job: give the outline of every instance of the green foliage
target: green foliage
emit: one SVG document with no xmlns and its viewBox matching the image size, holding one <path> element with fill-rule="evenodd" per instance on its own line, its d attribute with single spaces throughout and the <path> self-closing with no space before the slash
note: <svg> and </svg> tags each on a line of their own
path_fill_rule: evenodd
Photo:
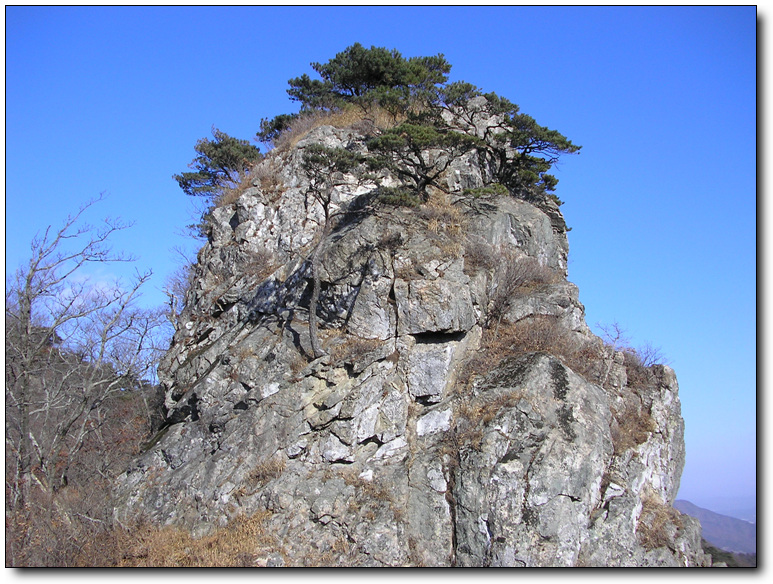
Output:
<svg viewBox="0 0 773 584">
<path fill-rule="evenodd" d="M 526 196 L 544 194 L 555 189 L 558 180 L 547 172 L 561 155 L 579 152 L 581 147 L 575 145 L 567 138 L 558 132 L 540 125 L 530 116 L 520 113 L 518 106 L 506 99 L 491 93 L 485 95 L 489 113 L 502 117 L 501 132 L 491 134 L 486 141 L 486 145 L 483 149 L 494 169 L 499 181 L 513 191 Z"/>
<path fill-rule="evenodd" d="M 319 173 L 324 172 L 328 173 L 337 172 L 346 173 L 350 172 L 363 163 L 364 159 L 362 155 L 348 150 L 344 148 L 330 148 L 320 144 L 312 144 L 305 148 L 303 159 L 303 165 L 306 170 Z"/>
<path fill-rule="evenodd" d="M 260 123 L 260 131 L 256 133 L 256 138 L 261 142 L 265 144 L 271 144 L 281 133 L 290 128 L 291 123 L 298 119 L 298 114 L 281 114 L 271 119 L 263 118 Z"/>
<path fill-rule="evenodd" d="M 425 188 L 430 185 L 439 186 L 434 182 L 448 167 L 451 162 L 463 154 L 472 150 L 480 144 L 480 140 L 473 136 L 452 130 L 442 125 L 439 118 L 433 120 L 424 115 L 423 124 L 417 115 L 415 121 L 403 123 L 368 141 L 368 149 L 377 154 L 369 163 L 370 169 L 388 169 L 410 184 L 415 194 L 424 200 L 428 197 Z M 429 151 L 435 149 L 442 150 L 445 156 L 435 156 Z"/>
<path fill-rule="evenodd" d="M 189 166 L 194 172 L 185 172 L 173 176 L 186 194 L 192 196 L 205 196 L 210 197 L 216 195 L 223 189 L 235 185 L 241 173 L 248 171 L 250 167 L 260 160 L 262 156 L 259 149 L 252 145 L 248 141 L 235 138 L 213 127 L 212 131 L 213 139 L 203 138 L 198 141 L 194 148 L 197 154 Z"/>
<path fill-rule="evenodd" d="M 356 43 L 324 64 L 312 63 L 312 67 L 323 80 L 313 80 L 307 75 L 290 80 L 289 96 L 301 104 L 301 110 L 334 109 L 350 102 L 362 105 L 378 104 L 396 118 L 401 114 L 408 118 L 405 122 L 371 140 L 367 146 L 378 155 L 371 165 L 373 169 L 386 168 L 410 183 L 417 195 L 426 198 L 425 188 L 434 181 L 448 164 L 430 163 L 425 150 L 438 148 L 447 151 L 449 160 L 477 148 L 493 170 L 498 181 L 514 194 L 527 198 L 546 197 L 555 190 L 558 179 L 547 173 L 560 155 L 578 152 L 580 148 L 558 132 L 537 124 L 533 118 L 520 112 L 518 106 L 494 93 L 483 94 L 475 85 L 462 81 L 446 84 L 450 66 L 442 55 L 404 59 L 398 51 L 375 47 L 367 49 Z M 452 118 L 468 107 L 470 100 L 481 96 L 485 98 L 483 113 L 501 120 L 496 129 L 479 138 L 469 130 L 475 126 L 473 118 L 468 118 L 466 128 L 450 122 L 444 112 L 452 114 Z"/>
<path fill-rule="evenodd" d="M 441 54 L 431 57 L 417 57 L 406 59 L 396 50 L 379 47 L 364 48 L 361 44 L 355 43 L 326 63 L 311 63 L 312 68 L 321 76 L 321 80 L 312 79 L 306 74 L 290 80 L 288 92 L 292 100 L 300 102 L 302 111 L 312 109 L 335 109 L 345 103 L 360 103 L 373 101 L 374 97 L 393 101 L 430 94 L 437 90 L 436 86 L 447 81 L 447 75 L 451 67 Z"/>
<path fill-rule="evenodd" d="M 504 195 L 509 194 L 508 188 L 499 183 L 493 183 L 484 187 L 473 188 L 464 190 L 463 194 L 467 196 L 471 196 L 474 198 L 489 196 Z"/>
<path fill-rule="evenodd" d="M 467 82 L 459 81 L 450 84 L 442 88 L 438 97 L 443 104 L 448 107 L 462 107 L 466 106 L 470 99 L 481 95 L 480 90 L 475 86 Z"/>
<path fill-rule="evenodd" d="M 289 80 L 288 96 L 300 104 L 300 112 L 261 120 L 257 139 L 269 145 L 292 127 L 316 115 L 360 108 L 367 117 L 377 107 L 390 116 L 396 126 L 378 132 L 366 143 L 370 152 L 368 158 L 340 149 L 306 148 L 303 165 L 312 178 L 312 188 L 320 187 L 330 180 L 324 173 L 348 172 L 365 161 L 371 171 L 388 171 L 405 183 L 400 187 L 409 197 L 386 191 L 381 200 L 405 204 L 428 199 L 427 187 L 448 188 L 437 181 L 454 161 L 471 152 L 476 152 L 482 164 L 493 176 L 492 184 L 464 192 L 472 196 L 508 193 L 527 200 L 561 202 L 553 193 L 559 180 L 549 172 L 560 156 L 579 152 L 580 148 L 560 133 L 537 123 L 532 117 L 522 113 L 517 105 L 494 93 L 484 93 L 476 86 L 463 81 L 447 83 L 451 66 L 442 55 L 405 58 L 396 50 L 373 46 L 368 49 L 356 42 L 325 63 L 312 62 L 311 67 L 319 77 L 315 79 L 306 74 Z M 215 141 L 203 140 L 196 144 L 197 157 L 192 164 L 194 171 L 175 176 L 185 192 L 192 195 L 213 195 L 260 156 L 258 149 L 214 130 Z"/>
<path fill-rule="evenodd" d="M 407 190 L 395 187 L 380 187 L 378 193 L 378 201 L 391 206 L 399 206 L 412 208 L 417 207 L 421 204 L 421 199 L 415 194 Z"/>
<path fill-rule="evenodd" d="M 336 173 L 350 173 L 364 162 L 364 157 L 357 153 L 341 148 L 332 148 L 319 144 L 312 144 L 304 149 L 302 166 L 309 179 L 309 193 L 321 203 L 324 209 L 326 218 L 329 218 L 332 191 L 336 178 Z"/>
</svg>

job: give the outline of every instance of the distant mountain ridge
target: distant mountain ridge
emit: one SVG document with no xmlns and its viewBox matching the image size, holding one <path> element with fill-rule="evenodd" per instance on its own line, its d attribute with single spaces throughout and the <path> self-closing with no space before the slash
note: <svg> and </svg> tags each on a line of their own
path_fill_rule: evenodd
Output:
<svg viewBox="0 0 773 584">
<path fill-rule="evenodd" d="M 721 549 L 738 553 L 756 553 L 756 524 L 708 510 L 700 507 L 686 500 L 675 500 L 674 507 L 683 513 L 696 518 L 701 522 L 703 538 L 715 546 Z"/>
</svg>

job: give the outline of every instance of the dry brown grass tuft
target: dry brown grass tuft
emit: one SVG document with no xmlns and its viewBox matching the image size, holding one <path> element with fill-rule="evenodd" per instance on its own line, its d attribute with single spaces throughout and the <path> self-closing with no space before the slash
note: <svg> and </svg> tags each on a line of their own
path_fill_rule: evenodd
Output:
<svg viewBox="0 0 773 584">
<path fill-rule="evenodd" d="M 636 533 L 639 543 L 646 549 L 650 550 L 662 547 L 668 547 L 673 549 L 673 539 L 677 532 L 684 527 L 680 514 L 672 507 L 665 504 L 659 495 L 648 486 L 642 494 L 642 511 L 638 521 Z"/>
<path fill-rule="evenodd" d="M 270 252 L 262 248 L 256 250 L 247 248 L 241 251 L 236 257 L 236 276 L 242 276 L 246 275 L 255 277 L 259 280 L 262 280 L 270 275 L 277 267 L 276 257 Z"/>
<path fill-rule="evenodd" d="M 259 186 L 267 202 L 275 201 L 285 190 L 284 181 L 280 172 L 280 165 L 275 157 L 267 157 L 253 165 L 246 171 L 242 171 L 234 181 L 234 186 L 224 188 L 221 192 L 213 201 L 213 207 L 218 208 L 234 204 L 247 190 L 255 186 Z"/>
<path fill-rule="evenodd" d="M 370 134 L 377 129 L 382 130 L 396 126 L 404 119 L 394 116 L 384 109 L 376 105 L 365 108 L 353 105 L 348 105 L 339 110 L 331 112 L 310 112 L 301 116 L 273 142 L 276 149 L 287 150 L 292 148 L 312 130 L 323 125 L 330 125 L 337 128 L 343 128 L 354 127 L 366 134 Z"/>
<path fill-rule="evenodd" d="M 290 372 L 292 373 L 293 377 L 296 377 L 311 361 L 309 357 L 300 352 L 294 353 L 294 355 L 289 365 Z"/>
<path fill-rule="evenodd" d="M 465 419 L 473 422 L 474 426 L 487 424 L 492 421 L 503 408 L 515 406 L 525 396 L 522 391 L 515 390 L 510 392 L 500 394 L 492 399 L 486 399 L 486 395 L 474 401 L 464 400 L 460 401 L 458 409 L 458 414 Z"/>
<path fill-rule="evenodd" d="M 628 385 L 633 388 L 642 388 L 647 386 L 652 382 L 650 369 L 644 364 L 639 352 L 634 349 L 623 349 L 624 364 L 627 376 Z"/>
<path fill-rule="evenodd" d="M 656 425 L 650 413 L 641 405 L 636 405 L 630 400 L 618 409 L 613 407 L 612 411 L 614 419 L 612 426 L 612 438 L 615 455 L 619 455 L 628 450 L 646 442 L 652 432 L 656 429 Z"/>
<path fill-rule="evenodd" d="M 274 202 L 286 189 L 283 178 L 281 175 L 281 167 L 280 163 L 276 157 L 270 156 L 253 168 L 251 176 L 253 182 L 257 181 L 267 202 Z"/>
<path fill-rule="evenodd" d="M 465 229 L 467 225 L 467 220 L 463 212 L 449 201 L 446 194 L 438 191 L 435 191 L 427 203 L 423 205 L 419 213 L 421 217 L 428 221 L 427 228 L 434 233 L 444 233 L 450 236 L 459 236 Z"/>
<path fill-rule="evenodd" d="M 33 551 L 33 546 L 41 547 L 34 556 L 18 555 L 11 561 L 7 556 L 7 566 L 31 567 L 242 567 L 255 565 L 256 557 L 281 549 L 274 535 L 266 530 L 266 522 L 271 513 L 264 511 L 248 517 L 240 516 L 235 518 L 226 526 L 205 537 L 197 539 L 184 529 L 169 526 L 163 527 L 144 520 L 137 520 L 123 527 L 107 517 L 101 519 L 85 516 L 74 515 L 69 519 L 57 513 L 51 515 L 33 531 L 33 540 L 26 543 L 26 551 Z M 6 521 L 26 521 L 21 514 L 6 517 Z M 10 544 L 6 538 L 6 553 Z"/>
<path fill-rule="evenodd" d="M 223 207 L 234 204 L 242 195 L 247 190 L 252 187 L 254 178 L 252 172 L 258 165 L 247 171 L 241 171 L 238 176 L 234 181 L 234 186 L 223 188 L 219 195 L 214 198 L 213 202 L 213 206 L 217 208 Z"/>
<path fill-rule="evenodd" d="M 463 369 L 459 377 L 457 385 L 461 394 L 465 393 L 474 379 L 493 370 L 506 358 L 533 352 L 543 352 L 556 356 L 568 367 L 587 380 L 595 383 L 599 374 L 602 355 L 600 347 L 590 342 L 582 342 L 574 335 L 565 329 L 556 317 L 545 315 L 533 315 L 515 323 L 502 323 L 498 330 L 494 329 L 484 330 L 480 348 Z"/>
<path fill-rule="evenodd" d="M 330 355 L 333 363 L 353 363 L 373 352 L 377 351 L 385 342 L 378 339 L 366 339 L 351 335 L 349 335 L 343 341 L 332 345 L 330 349 Z"/>
<path fill-rule="evenodd" d="M 200 538 L 195 538 L 188 532 L 183 529 L 169 526 L 160 528 L 148 523 L 140 524 L 119 534 L 118 543 L 125 551 L 117 566 L 122 567 L 245 567 L 254 566 L 259 554 L 278 549 L 278 544 L 273 534 L 267 531 L 266 523 L 271 513 L 263 511 L 249 517 L 239 516 L 235 518 L 225 527 L 218 529 L 211 534 Z"/>
<path fill-rule="evenodd" d="M 274 479 L 280 477 L 286 466 L 286 460 L 280 456 L 275 456 L 259 463 L 249 472 L 246 478 L 247 483 L 254 485 L 263 485 Z"/>
</svg>

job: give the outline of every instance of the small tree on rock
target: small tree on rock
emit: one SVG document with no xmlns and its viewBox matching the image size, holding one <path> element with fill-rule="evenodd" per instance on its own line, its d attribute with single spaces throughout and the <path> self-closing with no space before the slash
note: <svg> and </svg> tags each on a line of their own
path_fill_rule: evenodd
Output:
<svg viewBox="0 0 773 584">
<path fill-rule="evenodd" d="M 193 149 L 198 153 L 189 166 L 194 171 L 173 175 L 184 192 L 190 196 L 212 197 L 220 193 L 223 189 L 235 186 L 242 177 L 243 173 L 248 172 L 253 165 L 261 160 L 262 156 L 259 149 L 245 140 L 235 138 L 213 127 L 212 131 L 213 139 L 203 138 L 198 141 Z"/>
<path fill-rule="evenodd" d="M 321 348 L 318 339 L 317 309 L 321 284 L 319 270 L 324 246 L 333 226 L 333 219 L 343 212 L 334 210 L 333 191 L 341 175 L 351 172 L 363 162 L 363 157 L 358 154 L 342 148 L 331 148 L 318 144 L 312 144 L 304 150 L 303 167 L 309 179 L 309 186 L 307 192 L 323 209 L 323 222 L 319 240 L 311 254 L 310 259 L 312 274 L 312 292 L 309 307 L 309 322 L 310 340 L 315 359 L 321 356 L 325 353 Z"/>
</svg>

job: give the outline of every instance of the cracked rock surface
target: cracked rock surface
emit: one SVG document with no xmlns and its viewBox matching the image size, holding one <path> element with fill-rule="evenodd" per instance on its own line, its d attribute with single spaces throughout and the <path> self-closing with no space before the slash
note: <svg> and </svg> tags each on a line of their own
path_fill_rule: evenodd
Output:
<svg viewBox="0 0 773 584">
<path fill-rule="evenodd" d="M 471 155 L 453 163 L 447 171 L 448 205 L 458 210 L 462 225 L 443 228 L 416 209 L 373 205 L 369 197 L 375 187 L 357 173 L 340 177 L 332 199 L 342 218 L 322 241 L 323 209 L 307 196 L 308 182 L 301 168 L 302 150 L 313 142 L 365 152 L 364 135 L 323 125 L 290 150 L 271 154 L 263 164 L 274 166 L 279 180 L 269 189 L 257 181 L 238 200 L 211 212 L 209 240 L 200 252 L 193 285 L 158 376 L 166 389 L 167 424 L 122 478 L 116 491 L 116 515 L 123 520 L 140 515 L 202 534 L 224 526 L 235 516 L 268 510 L 267 528 L 277 544 L 261 565 L 426 566 L 701 566 L 710 563 L 700 547 L 700 525 L 672 510 L 684 461 L 683 427 L 675 372 L 663 365 L 646 369 L 646 383 L 629 379 L 621 354 L 601 352 L 597 377 L 576 370 L 558 352 L 505 350 L 502 357 L 479 367 L 497 337 L 489 317 L 497 290 L 497 264 L 480 260 L 480 250 L 534 261 L 557 277 L 517 289 L 498 322 L 502 327 L 534 318 L 550 319 L 578 346 L 602 346 L 586 326 L 576 287 L 566 280 L 568 246 L 565 225 L 557 206 L 549 202 L 538 205 L 500 194 L 483 199 L 465 198 L 455 186 L 482 187 L 488 172 Z M 309 338 L 310 254 L 321 244 L 319 334 L 326 354 L 314 360 Z M 632 423 L 640 426 L 634 440 L 623 440 Z"/>
</svg>

